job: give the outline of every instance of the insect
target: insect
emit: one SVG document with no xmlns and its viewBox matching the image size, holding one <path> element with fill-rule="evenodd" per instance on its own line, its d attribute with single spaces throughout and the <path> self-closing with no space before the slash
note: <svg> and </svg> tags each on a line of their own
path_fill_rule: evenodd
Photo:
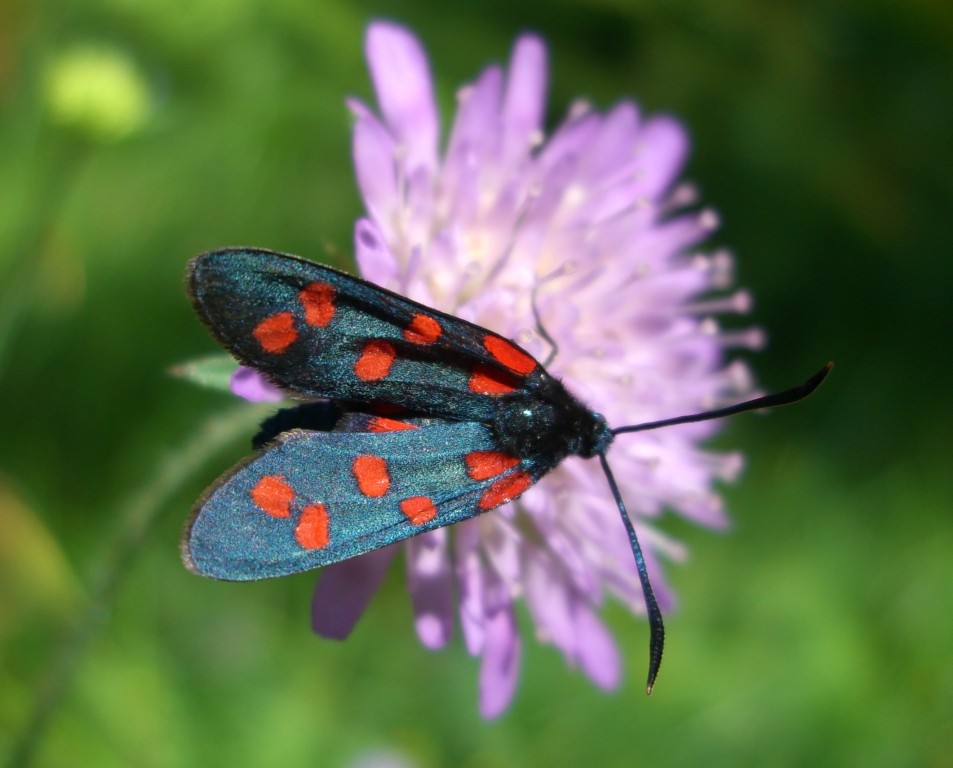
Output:
<svg viewBox="0 0 953 768">
<path fill-rule="evenodd" d="M 327 565 L 484 513 L 520 496 L 568 456 L 599 459 L 629 538 L 645 599 L 650 627 L 649 693 L 654 684 L 662 656 L 665 629 L 637 537 L 605 455 L 616 436 L 794 402 L 814 392 L 831 368 L 830 364 L 796 388 L 717 410 L 612 429 L 603 417 L 582 403 L 523 348 L 494 332 L 420 304 L 348 274 L 295 257 L 260 249 L 240 248 L 213 251 L 196 257 L 188 267 L 188 286 L 196 311 L 225 349 L 290 394 L 309 402 L 283 410 L 265 422 L 253 443 L 259 451 L 227 472 L 197 502 L 184 534 L 182 552 L 186 567 L 199 574 L 223 580 L 252 580 L 290 574 Z"/>
</svg>

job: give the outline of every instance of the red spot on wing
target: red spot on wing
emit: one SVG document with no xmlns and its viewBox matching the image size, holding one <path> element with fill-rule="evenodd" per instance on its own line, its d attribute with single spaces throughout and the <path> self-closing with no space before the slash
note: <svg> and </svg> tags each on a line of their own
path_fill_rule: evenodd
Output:
<svg viewBox="0 0 953 768">
<path fill-rule="evenodd" d="M 469 389 L 476 394 L 497 395 L 509 394 L 516 390 L 519 384 L 513 377 L 504 372 L 485 365 L 477 365 L 474 369 L 468 382 Z"/>
<path fill-rule="evenodd" d="M 470 479 L 481 481 L 497 476 L 519 464 L 520 460 L 507 454 L 497 451 L 475 451 L 465 455 L 465 462 Z"/>
<path fill-rule="evenodd" d="M 266 353 L 275 354 L 283 353 L 298 337 L 298 333 L 294 326 L 294 318 L 291 312 L 279 312 L 262 320 L 251 333 Z"/>
<path fill-rule="evenodd" d="M 427 315 L 417 313 L 402 334 L 407 341 L 414 343 L 424 345 L 432 344 L 439 338 L 442 333 L 441 325 L 433 318 Z"/>
<path fill-rule="evenodd" d="M 325 504 L 317 503 L 304 507 L 295 530 L 295 537 L 298 543 L 302 548 L 314 550 L 326 547 L 330 540 L 329 531 L 329 517 Z"/>
<path fill-rule="evenodd" d="M 367 342 L 354 367 L 355 375 L 363 381 L 376 381 L 387 377 L 396 357 L 396 352 L 393 346 L 387 341 L 377 339 Z"/>
<path fill-rule="evenodd" d="M 491 485 L 482 495 L 478 503 L 479 509 L 484 511 L 492 509 L 516 498 L 526 491 L 534 482 L 528 473 L 520 471 L 502 478 Z"/>
<path fill-rule="evenodd" d="M 375 433 L 400 431 L 418 429 L 417 425 L 412 424 L 402 421 L 378 416 L 370 419 L 368 426 L 368 431 Z"/>
<path fill-rule="evenodd" d="M 390 479 L 386 462 L 383 458 L 371 455 L 362 455 L 355 459 L 352 466 L 353 473 L 357 481 L 360 492 L 367 497 L 380 497 L 386 494 L 390 485 Z"/>
<path fill-rule="evenodd" d="M 537 368 L 537 362 L 529 355 L 518 348 L 510 342 L 500 337 L 487 334 L 483 340 L 483 345 L 492 356 L 500 363 L 518 375 L 527 375 Z"/>
<path fill-rule="evenodd" d="M 249 492 L 254 504 L 269 515 L 278 518 L 286 518 L 291 516 L 291 505 L 295 497 L 295 493 L 291 486 L 286 482 L 283 475 L 264 475 Z"/>
<path fill-rule="evenodd" d="M 331 284 L 316 282 L 312 282 L 299 292 L 299 299 L 305 311 L 305 320 L 309 325 L 323 328 L 328 325 L 334 316 L 336 309 L 334 302 L 335 290 Z"/>
<path fill-rule="evenodd" d="M 400 503 L 400 510 L 408 519 L 413 525 L 422 525 L 431 521 L 437 515 L 437 510 L 432 499 L 428 497 L 420 496 L 405 498 Z"/>
</svg>

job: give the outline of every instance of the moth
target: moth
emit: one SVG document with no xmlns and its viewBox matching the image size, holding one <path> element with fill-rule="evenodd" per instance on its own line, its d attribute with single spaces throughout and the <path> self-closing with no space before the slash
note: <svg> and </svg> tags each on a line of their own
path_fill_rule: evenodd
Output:
<svg viewBox="0 0 953 768">
<path fill-rule="evenodd" d="M 639 543 L 606 457 L 617 435 L 713 418 L 794 402 L 814 392 L 831 368 L 829 364 L 797 388 L 727 407 L 638 425 L 610 427 L 605 418 L 580 401 L 535 358 L 510 339 L 337 270 L 289 255 L 253 248 L 226 248 L 197 256 L 188 266 L 188 287 L 196 312 L 227 351 L 302 403 L 267 419 L 253 442 L 258 451 L 220 477 L 197 502 L 184 532 L 182 552 L 186 567 L 199 574 L 223 580 L 254 580 L 285 575 L 336 563 L 430 530 L 467 520 L 517 498 L 570 455 L 599 460 L 628 536 L 645 598 L 650 628 L 650 655 L 647 688 L 651 693 L 662 657 L 665 628 Z M 541 337 L 553 342 L 540 325 Z"/>
</svg>

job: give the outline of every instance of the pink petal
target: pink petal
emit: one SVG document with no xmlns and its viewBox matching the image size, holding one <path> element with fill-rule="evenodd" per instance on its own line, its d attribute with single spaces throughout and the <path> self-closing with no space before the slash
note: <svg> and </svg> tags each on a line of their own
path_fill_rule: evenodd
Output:
<svg viewBox="0 0 953 768">
<path fill-rule="evenodd" d="M 690 147 L 688 136 L 682 124 L 674 118 L 666 116 L 658 116 L 650 119 L 641 128 L 637 139 L 639 154 L 643 161 L 640 167 L 641 188 L 642 194 L 651 199 L 656 199 L 669 189 L 684 164 Z"/>
<path fill-rule="evenodd" d="M 406 167 L 412 170 L 420 165 L 430 168 L 436 167 L 439 125 L 428 62 L 424 51 L 416 38 L 406 28 L 387 22 L 375 22 L 369 26 L 366 38 L 365 51 L 381 112 L 393 135 L 406 153 Z"/>
<path fill-rule="evenodd" d="M 313 593 L 311 611 L 312 629 L 316 634 L 329 639 L 342 640 L 347 638 L 380 586 L 392 559 L 398 550 L 398 545 L 394 545 L 325 567 Z"/>
<path fill-rule="evenodd" d="M 355 258 L 359 273 L 366 279 L 376 284 L 387 287 L 395 286 L 399 278 L 400 266 L 387 244 L 375 222 L 367 218 L 360 218 L 355 225 Z"/>
<path fill-rule="evenodd" d="M 541 150 L 537 158 L 537 166 L 548 175 L 570 162 L 574 167 L 578 165 L 580 155 L 584 154 L 587 145 L 598 130 L 601 120 L 596 114 L 586 113 L 580 117 L 568 119 L 560 125 Z M 566 182 L 561 180 L 559 187 L 564 187 Z M 559 192 L 560 196 L 565 190 L 560 188 Z"/>
<path fill-rule="evenodd" d="M 640 246 L 648 260 L 654 257 L 661 263 L 668 262 L 664 269 L 669 272 L 672 268 L 671 263 L 674 256 L 709 237 L 712 231 L 702 225 L 697 215 L 679 215 L 655 225 L 640 235 Z M 672 274 L 665 276 L 681 280 L 681 275 Z M 705 274 L 696 276 L 700 282 L 705 280 Z"/>
<path fill-rule="evenodd" d="M 565 578 L 560 575 L 551 558 L 544 553 L 531 551 L 527 558 L 524 580 L 527 604 L 534 621 L 544 639 L 550 642 L 565 654 L 571 657 L 575 643 L 575 634 L 569 596 L 571 587 Z"/>
<path fill-rule="evenodd" d="M 251 402 L 277 402 L 284 399 L 284 393 L 255 370 L 245 366 L 239 366 L 232 375 L 230 381 L 230 388 L 235 395 Z"/>
<path fill-rule="evenodd" d="M 621 166 L 629 164 L 634 147 L 638 114 L 634 104 L 630 102 L 624 102 L 617 105 L 601 119 L 597 130 L 587 143 L 580 170 L 585 184 L 598 184 L 603 176 L 610 175 Z"/>
<path fill-rule="evenodd" d="M 458 589 L 459 611 L 464 639 L 469 653 L 476 656 L 483 650 L 485 639 L 485 576 L 479 553 L 479 521 L 467 521 L 454 526 L 455 561 Z"/>
<path fill-rule="evenodd" d="M 451 197 L 450 213 L 456 221 L 463 222 L 470 221 L 478 214 L 481 173 L 485 174 L 490 169 L 486 168 L 488 145 L 495 148 L 496 130 L 499 112 L 503 73 L 494 66 L 485 70 L 474 84 L 461 90 L 458 96 L 458 110 L 449 138 L 443 172 L 443 184 Z"/>
<path fill-rule="evenodd" d="M 433 233 L 435 185 L 435 175 L 421 166 L 406 171 L 401 190 L 403 194 L 401 202 L 404 216 L 405 240 L 412 245 L 423 245 Z"/>
<path fill-rule="evenodd" d="M 557 525 L 543 526 L 534 521 L 534 525 L 548 549 L 559 562 L 563 571 L 576 589 L 594 600 L 598 600 L 601 593 L 596 564 L 587 559 L 580 545 L 584 543 L 572 537 L 564 528 Z M 591 475 L 590 482 L 598 482 L 595 476 Z"/>
<path fill-rule="evenodd" d="M 621 662 L 617 645 L 606 628 L 589 605 L 580 600 L 575 602 L 573 613 L 575 632 L 575 649 L 577 658 L 583 670 L 594 683 L 604 689 L 612 689 L 618 687 L 621 677 Z"/>
<path fill-rule="evenodd" d="M 375 116 L 374 111 L 362 101 L 356 98 L 351 97 L 344 100 L 346 105 L 346 106 L 354 118 L 358 120 Z"/>
<path fill-rule="evenodd" d="M 386 227 L 393 224 L 393 213 L 398 205 L 397 171 L 395 163 L 396 148 L 393 140 L 384 127 L 373 116 L 356 121 L 352 143 L 352 149 L 358 185 L 370 216 L 382 226 Z M 393 232 L 385 231 L 385 238 L 392 241 Z"/>
<path fill-rule="evenodd" d="M 446 645 L 452 635 L 454 607 L 451 573 L 451 564 L 448 548 L 448 537 L 446 529 L 439 529 L 407 540 L 407 557 L 408 587 L 412 600 L 417 634 L 424 646 L 433 649 L 438 649 Z"/>
<path fill-rule="evenodd" d="M 488 615 L 486 621 L 486 636 L 480 672 L 480 714 L 487 719 L 498 717 L 506 710 L 514 694 L 518 678 L 521 648 L 517 627 L 511 604 L 507 604 Z"/>
<path fill-rule="evenodd" d="M 526 35 L 518 38 L 511 57 L 502 112 L 502 128 L 504 135 L 504 158 L 510 160 L 528 152 L 542 127 L 547 89 L 547 54 L 545 46 L 541 39 L 533 35 Z"/>
<path fill-rule="evenodd" d="M 521 545 L 522 535 L 510 524 L 501 519 L 498 523 L 491 525 L 484 525 L 482 533 L 482 542 L 483 552 L 487 560 L 501 580 L 507 584 L 514 584 L 520 581 L 523 551 Z M 500 516 L 508 513 L 512 515 L 514 510 L 511 504 L 497 510 L 493 513 Z"/>
<path fill-rule="evenodd" d="M 498 126 L 501 94 L 503 86 L 503 73 L 500 68 L 491 66 L 485 69 L 474 83 L 461 89 L 458 93 L 458 107 L 448 143 L 448 155 L 455 155 L 461 146 L 473 148 L 495 139 L 494 134 Z"/>
</svg>

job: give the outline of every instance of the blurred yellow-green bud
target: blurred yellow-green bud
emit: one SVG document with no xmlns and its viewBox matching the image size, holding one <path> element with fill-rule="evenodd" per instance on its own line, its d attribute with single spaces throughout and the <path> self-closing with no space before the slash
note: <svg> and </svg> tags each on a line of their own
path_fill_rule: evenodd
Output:
<svg viewBox="0 0 953 768">
<path fill-rule="evenodd" d="M 106 142 L 119 141 L 141 129 L 150 117 L 151 107 L 147 82 L 133 60 L 125 52 L 112 47 L 90 44 L 79 44 L 58 53 L 48 65 L 43 83 L 45 104 L 55 123 L 76 128 L 95 140 Z"/>
</svg>

